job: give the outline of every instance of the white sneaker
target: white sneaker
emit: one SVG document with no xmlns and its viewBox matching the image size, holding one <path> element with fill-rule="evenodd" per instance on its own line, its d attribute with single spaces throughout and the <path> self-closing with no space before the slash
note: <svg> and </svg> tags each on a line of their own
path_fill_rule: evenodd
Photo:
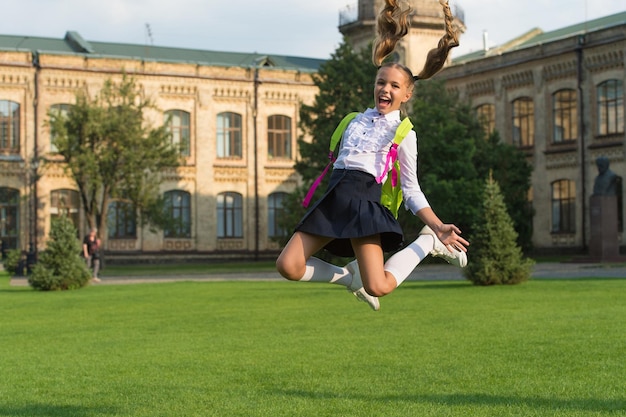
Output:
<svg viewBox="0 0 626 417">
<path fill-rule="evenodd" d="M 349 263 L 345 266 L 348 270 L 352 276 L 351 284 L 346 289 L 353 294 L 356 298 L 367 303 L 374 311 L 378 311 L 380 307 L 379 301 L 377 297 L 372 296 L 366 292 L 363 286 L 360 275 L 360 271 L 356 260 Z"/>
<path fill-rule="evenodd" d="M 452 250 L 448 249 L 440 240 L 434 232 L 429 226 L 424 226 L 422 230 L 420 231 L 420 235 L 424 234 L 431 235 L 434 239 L 434 249 L 429 253 L 433 256 L 442 258 L 451 264 L 459 267 L 464 268 L 468 263 L 466 252 L 452 248 Z"/>
</svg>

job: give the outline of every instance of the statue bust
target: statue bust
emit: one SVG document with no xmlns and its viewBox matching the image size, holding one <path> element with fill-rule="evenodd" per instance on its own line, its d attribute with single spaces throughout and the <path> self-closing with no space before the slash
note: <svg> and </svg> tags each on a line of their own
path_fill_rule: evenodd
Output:
<svg viewBox="0 0 626 417">
<path fill-rule="evenodd" d="M 596 159 L 596 163 L 598 170 L 598 174 L 594 182 L 593 195 L 617 195 L 617 188 L 619 177 L 614 172 L 609 169 L 609 162 L 608 158 L 604 156 L 601 156 Z"/>
</svg>

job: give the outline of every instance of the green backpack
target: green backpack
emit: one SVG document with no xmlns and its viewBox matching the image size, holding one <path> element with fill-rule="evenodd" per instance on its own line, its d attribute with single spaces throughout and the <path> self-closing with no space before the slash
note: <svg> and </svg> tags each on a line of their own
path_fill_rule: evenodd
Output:
<svg viewBox="0 0 626 417">
<path fill-rule="evenodd" d="M 397 149 L 399 145 L 413 127 L 413 125 L 407 116 L 400 124 L 396 130 L 392 145 L 387 155 L 385 168 L 382 174 L 376 179 L 379 184 L 391 167 L 391 172 L 382 186 L 381 204 L 389 209 L 396 218 L 398 217 L 398 211 L 403 199 L 400 183 L 400 168 L 397 158 Z M 336 159 L 334 155 L 334 152 L 342 136 L 348 125 L 359 113 L 353 111 L 344 117 L 335 130 L 331 137 L 328 156 L 330 161 L 317 179 L 313 183 L 303 201 L 302 206 L 307 207 L 316 189 L 327 172 Z"/>
</svg>

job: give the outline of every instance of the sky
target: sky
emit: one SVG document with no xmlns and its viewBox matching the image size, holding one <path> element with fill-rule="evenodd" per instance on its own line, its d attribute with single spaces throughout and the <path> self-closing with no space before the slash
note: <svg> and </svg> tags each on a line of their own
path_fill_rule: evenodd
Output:
<svg viewBox="0 0 626 417">
<path fill-rule="evenodd" d="M 0 34 L 57 38 L 64 38 L 66 31 L 76 31 L 86 40 L 93 41 L 174 47 L 218 51 L 271 54 L 328 59 L 341 42 L 342 37 L 338 29 L 339 13 L 350 6 L 355 7 L 358 0 L 108 0 L 21 0 L 8 2 L 3 7 Z M 452 50 L 452 57 L 483 49 L 483 32 L 487 32 L 488 43 L 490 47 L 504 43 L 534 28 L 550 31 L 597 18 L 626 11 L 625 0 L 450 0 L 451 7 L 460 6 L 464 11 L 467 30 L 461 37 L 461 46 Z"/>
</svg>

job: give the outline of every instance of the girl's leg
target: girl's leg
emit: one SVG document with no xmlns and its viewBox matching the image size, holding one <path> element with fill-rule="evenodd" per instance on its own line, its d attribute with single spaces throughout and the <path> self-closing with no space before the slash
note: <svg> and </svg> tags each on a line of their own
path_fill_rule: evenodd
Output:
<svg viewBox="0 0 626 417">
<path fill-rule="evenodd" d="M 410 274 L 415 268 L 433 249 L 433 237 L 429 235 L 420 235 L 417 239 L 407 246 L 390 257 L 387 261 L 384 266 L 385 271 L 393 276 L 396 282 L 396 286 L 399 286 Z"/>
<path fill-rule="evenodd" d="M 352 278 L 347 269 L 333 265 L 311 256 L 322 248 L 332 239 L 324 237 L 301 232 L 296 232 L 291 238 L 279 256 L 276 262 L 277 269 L 282 276 L 290 280 L 301 281 L 322 282 L 326 282 L 338 284 L 345 286 L 350 285 Z"/>
<path fill-rule="evenodd" d="M 393 291 L 397 286 L 397 282 L 392 274 L 384 270 L 384 258 L 379 235 L 373 235 L 360 238 L 351 239 L 352 244 L 357 260 L 363 286 L 368 294 L 377 297 L 383 296 Z"/>
<path fill-rule="evenodd" d="M 413 242 L 406 247 L 389 258 L 384 266 L 385 271 L 394 277 L 398 286 L 404 281 L 415 268 L 426 256 L 430 255 L 443 258 L 449 263 L 462 268 L 467 265 L 467 257 L 465 252 L 452 248 L 446 247 L 429 227 L 425 226 L 420 232 L 419 237 Z"/>
</svg>

